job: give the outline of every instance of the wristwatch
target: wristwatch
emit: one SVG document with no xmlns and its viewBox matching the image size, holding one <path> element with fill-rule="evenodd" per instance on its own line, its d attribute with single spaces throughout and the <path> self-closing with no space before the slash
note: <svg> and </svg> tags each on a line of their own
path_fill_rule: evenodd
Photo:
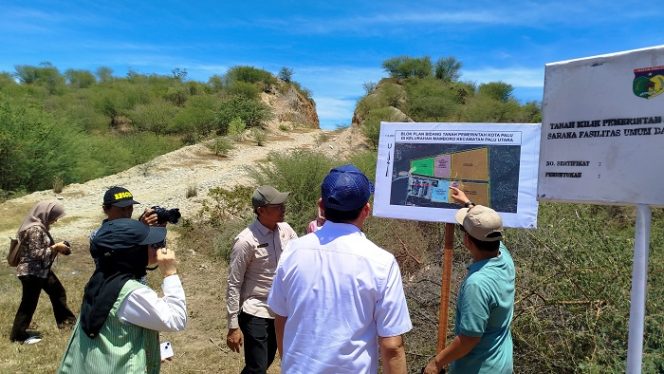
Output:
<svg viewBox="0 0 664 374">
<path fill-rule="evenodd" d="M 476 204 L 469 200 L 465 204 L 464 202 L 464 207 L 466 208 L 470 208 L 471 206 L 475 206 Z"/>
</svg>

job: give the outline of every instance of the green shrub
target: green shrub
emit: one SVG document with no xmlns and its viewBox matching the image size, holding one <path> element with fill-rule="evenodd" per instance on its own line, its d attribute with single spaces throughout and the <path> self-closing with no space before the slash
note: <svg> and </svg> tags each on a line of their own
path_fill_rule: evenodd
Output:
<svg viewBox="0 0 664 374">
<path fill-rule="evenodd" d="M 76 177 L 73 170 L 79 157 L 79 133 L 67 124 L 61 123 L 48 114 L 42 111 L 29 106 L 22 106 L 17 103 L 12 104 L 0 94 L 0 189 L 9 191 L 24 189 L 31 191 L 50 188 L 54 177 L 58 175 L 67 183 L 74 181 Z"/>
<path fill-rule="evenodd" d="M 229 153 L 234 147 L 231 141 L 225 137 L 219 137 L 215 139 L 210 143 L 206 144 L 207 146 L 215 155 L 223 157 L 227 157 Z"/>
<path fill-rule="evenodd" d="M 480 85 L 478 89 L 478 95 L 487 97 L 498 101 L 505 102 L 512 98 L 513 87 L 509 84 L 502 82 L 488 82 Z"/>
<path fill-rule="evenodd" d="M 309 221 L 315 218 L 317 214 L 317 202 L 320 195 L 320 185 L 324 177 L 334 165 L 338 164 L 339 160 L 334 160 L 320 153 L 304 150 L 299 150 L 288 153 L 272 153 L 268 158 L 268 162 L 260 164 L 250 170 L 250 176 L 256 181 L 256 185 L 271 185 L 281 191 L 289 191 L 290 193 L 287 203 L 286 221 L 299 233 L 303 233 Z"/>
<path fill-rule="evenodd" d="M 135 128 L 142 131 L 149 131 L 160 134 L 175 133 L 176 128 L 174 119 L 178 113 L 178 109 L 161 100 L 157 100 L 148 104 L 142 104 L 137 106 L 132 110 L 128 114 Z"/>
<path fill-rule="evenodd" d="M 240 96 L 250 99 L 257 99 L 261 90 L 256 83 L 252 83 L 243 81 L 233 81 L 228 84 L 227 91 L 229 95 Z"/>
<path fill-rule="evenodd" d="M 436 78 L 445 81 L 450 82 L 457 81 L 460 76 L 459 72 L 463 64 L 455 58 L 450 56 L 450 57 L 441 58 L 436 61 L 434 69 L 434 74 Z"/>
<path fill-rule="evenodd" d="M 248 217 L 252 215 L 251 199 L 254 189 L 250 187 L 237 185 L 231 189 L 219 187 L 211 188 L 208 192 L 208 199 L 204 201 L 200 214 L 203 223 L 218 227 L 224 226 L 229 219 L 240 217 Z"/>
<path fill-rule="evenodd" d="M 385 107 L 383 108 L 373 109 L 368 112 L 361 126 L 361 131 L 367 139 L 370 145 L 374 148 L 378 146 L 380 131 L 380 121 L 397 121 L 400 119 L 395 115 L 395 111 L 390 107 Z"/>
<path fill-rule="evenodd" d="M 443 121 L 454 117 L 458 110 L 457 93 L 450 89 L 449 85 L 442 81 L 433 79 L 423 79 L 421 80 L 411 80 L 406 84 L 406 88 L 408 100 L 407 109 L 407 114 L 416 121 L 426 122 L 429 121 Z"/>
<path fill-rule="evenodd" d="M 259 84 L 261 90 L 264 90 L 268 87 L 277 83 L 276 79 L 270 72 L 249 66 L 234 66 L 228 70 L 225 77 L 227 82 L 231 83 L 232 82 L 241 81 L 249 83 Z"/>
<path fill-rule="evenodd" d="M 251 133 L 253 139 L 259 147 L 260 146 L 264 146 L 267 139 L 267 135 L 265 131 L 261 128 L 255 127 L 256 128 L 252 128 Z"/>
<path fill-rule="evenodd" d="M 216 111 L 222 100 L 213 95 L 202 95 L 191 96 L 187 101 L 184 107 L 175 114 L 173 131 L 180 134 L 193 132 L 197 132 L 202 134 L 206 134 L 210 132 L 215 128 L 216 120 Z"/>
<path fill-rule="evenodd" d="M 380 85 L 377 93 L 380 99 L 380 102 L 386 104 L 382 106 L 392 106 L 400 109 L 403 108 L 406 100 L 406 93 L 403 87 L 395 83 L 387 82 Z"/>
<path fill-rule="evenodd" d="M 291 83 L 293 74 L 293 69 L 286 67 L 282 67 L 279 72 L 278 74 L 278 78 L 287 83 Z"/>
<path fill-rule="evenodd" d="M 172 104 L 180 107 L 184 106 L 189 96 L 189 91 L 188 87 L 180 86 L 174 87 L 168 87 L 167 92 L 163 96 L 164 99 Z"/>
<path fill-rule="evenodd" d="M 409 78 L 424 78 L 432 76 L 432 66 L 430 57 L 426 56 L 421 58 L 414 58 L 406 56 L 401 56 L 388 59 L 383 62 L 383 68 L 394 78 L 404 79 Z"/>
<path fill-rule="evenodd" d="M 228 129 L 228 135 L 230 136 L 237 137 L 241 136 L 244 132 L 246 128 L 246 125 L 244 121 L 239 117 L 235 117 L 229 124 Z"/>
<path fill-rule="evenodd" d="M 63 191 L 64 187 L 64 181 L 61 176 L 57 175 L 56 174 L 53 178 L 52 186 L 54 194 L 55 193 L 60 193 Z"/>
<path fill-rule="evenodd" d="M 273 114 L 270 108 L 261 102 L 254 100 L 248 99 L 242 96 L 233 96 L 224 100 L 216 114 L 216 119 L 217 129 L 220 134 L 227 134 L 229 123 L 234 119 L 239 117 L 245 123 L 247 127 L 253 127 L 260 126 L 266 121 L 272 118 Z"/>
<path fill-rule="evenodd" d="M 512 122 L 519 121 L 523 118 L 519 105 L 516 101 L 512 100 L 505 102 L 496 100 L 486 96 L 478 96 L 469 100 L 460 115 L 461 121 L 474 122 Z"/>
</svg>

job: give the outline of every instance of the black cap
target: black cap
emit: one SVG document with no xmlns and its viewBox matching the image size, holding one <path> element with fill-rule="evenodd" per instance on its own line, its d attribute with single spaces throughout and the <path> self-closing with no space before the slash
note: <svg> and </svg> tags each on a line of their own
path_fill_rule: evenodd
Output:
<svg viewBox="0 0 664 374">
<path fill-rule="evenodd" d="M 134 248 L 138 246 L 147 245 L 163 242 L 165 239 L 167 231 L 165 227 L 157 227 L 149 226 L 139 221 L 127 218 L 118 218 L 120 219 L 109 220 L 103 223 L 101 227 L 97 232 L 92 240 L 91 250 L 93 257 L 98 257 L 105 253 L 114 252 Z"/>
<path fill-rule="evenodd" d="M 107 190 L 105 194 L 104 193 L 103 205 L 112 205 L 118 207 L 126 207 L 135 204 L 141 204 L 134 200 L 131 192 L 124 188 L 118 186 L 114 186 Z"/>
</svg>

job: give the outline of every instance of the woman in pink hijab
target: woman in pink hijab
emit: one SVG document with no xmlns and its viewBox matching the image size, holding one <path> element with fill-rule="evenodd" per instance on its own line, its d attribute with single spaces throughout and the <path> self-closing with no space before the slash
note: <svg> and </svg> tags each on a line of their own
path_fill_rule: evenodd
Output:
<svg viewBox="0 0 664 374">
<path fill-rule="evenodd" d="M 26 331 L 31 321 L 37 306 L 41 290 L 45 291 L 49 296 L 58 328 L 63 328 L 73 325 L 76 320 L 74 315 L 67 306 L 65 289 L 50 268 L 58 253 L 70 254 L 71 250 L 67 242 L 61 242 L 55 243 L 49 232 L 50 225 L 54 223 L 65 214 L 62 204 L 44 201 L 36 204 L 25 218 L 17 234 L 20 241 L 20 260 L 17 266 L 17 275 L 22 284 L 22 298 L 14 320 L 10 338 L 11 341 L 27 344 L 34 344 L 42 340 L 39 335 L 30 334 Z"/>
</svg>

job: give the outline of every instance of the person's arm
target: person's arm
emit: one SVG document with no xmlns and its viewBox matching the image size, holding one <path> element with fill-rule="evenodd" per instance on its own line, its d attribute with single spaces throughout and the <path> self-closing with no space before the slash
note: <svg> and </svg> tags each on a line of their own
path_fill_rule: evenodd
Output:
<svg viewBox="0 0 664 374">
<path fill-rule="evenodd" d="M 240 304 L 241 290 L 244 279 L 245 272 L 253 254 L 253 246 L 246 240 L 237 238 L 233 246 L 230 260 L 226 294 L 227 306 L 228 330 L 226 339 L 227 345 L 232 351 L 239 353 L 243 343 L 243 334 L 239 328 L 238 317 L 240 310 Z"/>
<path fill-rule="evenodd" d="M 275 329 L 276 339 L 279 355 L 279 356 L 283 358 L 283 340 L 285 325 L 287 321 L 287 317 L 282 316 L 278 314 L 275 314 L 275 320 L 274 325 Z"/>
<path fill-rule="evenodd" d="M 405 349 L 402 336 L 387 337 L 380 337 L 379 340 L 380 352 L 383 365 L 383 373 L 388 374 L 406 373 L 407 371 Z"/>
<path fill-rule="evenodd" d="M 185 295 L 175 265 L 175 256 L 173 251 L 166 248 L 157 249 L 157 261 L 161 272 L 164 278 L 162 286 L 164 297 L 159 298 L 156 292 L 149 288 L 140 288 L 130 293 L 120 307 L 117 314 L 119 319 L 146 328 L 157 331 L 181 331 L 186 327 L 187 315 Z"/>
<path fill-rule="evenodd" d="M 457 202 L 463 205 L 464 205 L 464 207 L 468 208 L 475 205 L 466 195 L 463 191 L 456 187 L 450 186 L 449 188 L 452 192 L 452 198 Z"/>
<path fill-rule="evenodd" d="M 481 337 L 474 337 L 459 335 L 444 349 L 440 352 L 432 359 L 428 363 L 424 370 L 424 374 L 438 374 L 442 368 L 443 368 L 453 361 L 457 360 L 467 355 L 480 341 Z"/>
</svg>

